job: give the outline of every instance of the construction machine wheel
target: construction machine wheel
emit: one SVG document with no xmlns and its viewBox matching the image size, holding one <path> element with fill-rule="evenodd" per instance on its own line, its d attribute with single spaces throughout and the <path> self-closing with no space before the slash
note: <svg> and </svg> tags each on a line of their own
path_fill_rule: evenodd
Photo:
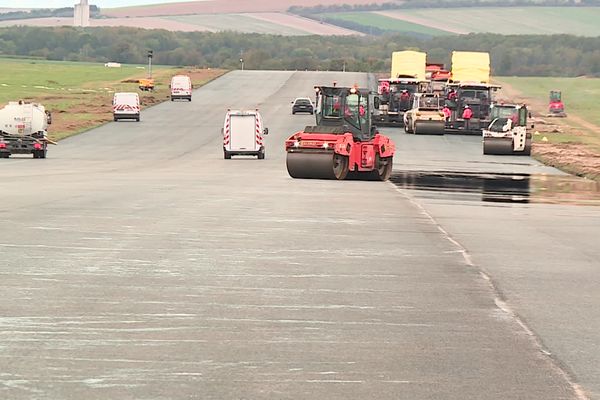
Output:
<svg viewBox="0 0 600 400">
<path fill-rule="evenodd" d="M 10 153 L 0 153 L 0 158 L 8 159 L 10 157 Z"/>
<path fill-rule="evenodd" d="M 445 130 L 445 123 L 442 121 L 416 121 L 415 124 L 414 134 L 419 134 L 443 135 Z"/>
<path fill-rule="evenodd" d="M 46 157 L 46 150 L 34 150 L 33 153 L 33 158 L 36 159 L 45 159 Z"/>
<path fill-rule="evenodd" d="M 404 129 L 405 133 L 409 134 L 414 133 L 411 129 L 410 126 L 410 124 L 404 124 Z"/>
<path fill-rule="evenodd" d="M 508 155 L 513 154 L 513 145 L 512 140 L 501 139 L 491 138 L 487 138 L 489 139 L 484 139 L 483 144 L 483 154 L 488 155 Z"/>
<path fill-rule="evenodd" d="M 523 155 L 527 155 L 527 156 L 531 155 L 532 144 L 532 140 L 531 138 L 527 138 L 525 143 L 525 147 L 523 152 L 522 153 Z"/>
<path fill-rule="evenodd" d="M 342 180 L 347 177 L 349 169 L 349 161 L 347 156 L 331 153 L 319 153 L 287 152 L 286 164 L 289 175 L 294 178 L 323 179 L 333 179 Z"/>
<path fill-rule="evenodd" d="M 371 172 L 371 179 L 379 181 L 387 181 L 390 177 L 392 172 L 393 164 L 393 157 L 386 157 L 380 158 L 379 155 L 376 155 L 375 165 L 376 169 Z"/>
</svg>

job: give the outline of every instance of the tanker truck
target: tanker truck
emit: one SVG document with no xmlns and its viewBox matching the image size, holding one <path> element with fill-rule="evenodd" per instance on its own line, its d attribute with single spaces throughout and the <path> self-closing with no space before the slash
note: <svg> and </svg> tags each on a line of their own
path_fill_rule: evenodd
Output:
<svg viewBox="0 0 600 400">
<path fill-rule="evenodd" d="M 47 138 L 47 131 L 49 123 L 51 123 L 51 116 L 42 105 L 19 101 L 17 102 L 9 102 L 4 108 L 0 109 L 0 158 L 8 158 L 14 154 L 32 154 L 34 158 L 46 158 L 48 144 L 55 144 Z"/>
</svg>

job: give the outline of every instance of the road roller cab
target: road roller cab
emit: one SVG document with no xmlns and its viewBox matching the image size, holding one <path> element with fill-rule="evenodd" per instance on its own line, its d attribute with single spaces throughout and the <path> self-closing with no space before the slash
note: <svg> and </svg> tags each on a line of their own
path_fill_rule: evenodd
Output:
<svg viewBox="0 0 600 400">
<path fill-rule="evenodd" d="M 286 140 L 287 168 L 290 175 L 294 178 L 344 179 L 350 175 L 357 178 L 370 178 L 378 180 L 387 180 L 391 173 L 395 145 L 389 138 L 380 134 L 372 123 L 372 114 L 378 103 L 378 98 L 371 90 L 354 87 L 319 86 L 314 88 L 317 96 L 316 107 L 316 125 L 307 127 L 302 131 L 296 133 Z"/>
<path fill-rule="evenodd" d="M 511 104 L 494 104 L 491 108 L 491 113 L 492 121 L 487 128 L 483 130 L 483 153 L 493 155 L 531 155 L 532 137 L 531 133 L 527 131 L 529 113 L 525 105 Z"/>
<path fill-rule="evenodd" d="M 263 135 L 268 135 L 268 129 L 263 127 L 263 120 L 258 110 L 233 110 L 229 109 L 226 114 L 223 128 L 222 129 L 223 141 L 224 159 L 231 159 L 232 156 L 255 156 L 259 159 L 265 159 L 265 154 L 264 140 Z"/>
</svg>

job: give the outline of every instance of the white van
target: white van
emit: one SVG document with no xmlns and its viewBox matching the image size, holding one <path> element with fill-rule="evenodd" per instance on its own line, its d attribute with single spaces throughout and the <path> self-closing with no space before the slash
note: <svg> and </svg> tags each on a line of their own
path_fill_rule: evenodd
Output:
<svg viewBox="0 0 600 400">
<path fill-rule="evenodd" d="M 222 130 L 223 137 L 224 159 L 230 159 L 234 155 L 250 155 L 255 156 L 259 159 L 265 159 L 265 149 L 263 139 L 263 135 L 268 135 L 268 129 L 263 127 L 262 119 L 258 110 L 246 111 L 248 110 L 228 110 Z"/>
<path fill-rule="evenodd" d="M 189 76 L 183 75 L 177 75 L 172 77 L 170 86 L 171 94 L 171 101 L 174 101 L 176 99 L 186 99 L 191 102 L 192 98 L 192 88 L 193 90 L 192 82 Z"/>
<path fill-rule="evenodd" d="M 114 122 L 122 119 L 133 119 L 139 122 L 140 120 L 140 101 L 138 93 L 128 92 L 122 92 L 120 93 L 115 93 L 113 99 L 113 110 Z"/>
</svg>

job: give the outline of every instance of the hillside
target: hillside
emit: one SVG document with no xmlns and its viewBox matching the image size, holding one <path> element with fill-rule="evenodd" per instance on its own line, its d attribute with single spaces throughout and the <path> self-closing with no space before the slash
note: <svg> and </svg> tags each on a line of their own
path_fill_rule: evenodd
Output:
<svg viewBox="0 0 600 400">
<path fill-rule="evenodd" d="M 286 12 L 291 6 L 298 5 L 308 7 L 320 5 L 348 4 L 352 5 L 359 4 L 364 4 L 366 0 L 255 0 L 251 1 L 245 0 L 210 0 L 206 1 L 189 2 L 131 7 L 108 9 L 103 10 L 103 15 L 114 17 L 141 17 L 175 15 L 196 14 L 234 13 Z M 368 3 L 374 3 L 378 4 L 394 2 L 396 0 L 369 0 Z"/>
<path fill-rule="evenodd" d="M 310 18 L 368 33 L 394 32 L 424 34 L 432 36 L 448 34 L 491 33 L 510 35 L 515 34 L 569 34 L 592 37 L 600 36 L 600 7 L 475 7 L 471 8 L 433 8 L 362 12 L 333 12 L 314 14 Z"/>
</svg>

